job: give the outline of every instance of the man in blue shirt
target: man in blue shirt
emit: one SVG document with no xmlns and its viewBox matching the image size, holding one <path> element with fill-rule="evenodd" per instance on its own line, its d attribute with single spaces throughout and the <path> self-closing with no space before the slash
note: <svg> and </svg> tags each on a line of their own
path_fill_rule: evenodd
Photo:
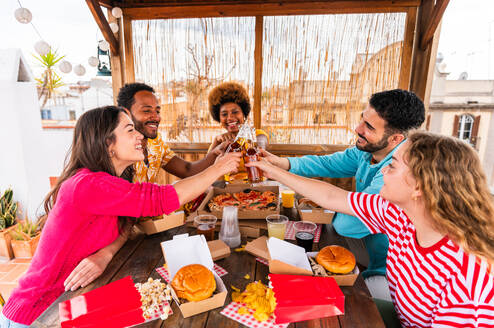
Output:
<svg viewBox="0 0 494 328">
<path fill-rule="evenodd" d="M 302 157 L 282 158 L 263 151 L 264 157 L 272 164 L 298 175 L 309 177 L 356 177 L 356 191 L 374 194 L 378 194 L 383 184 L 383 175 L 380 169 L 390 164 L 392 155 L 398 145 L 404 141 L 409 130 L 420 127 L 424 121 L 425 113 L 423 102 L 413 93 L 405 90 L 396 89 L 380 92 L 372 95 L 359 123 L 355 129 L 358 138 L 354 147 L 330 155 L 320 156 L 311 155 Z M 387 286 L 385 277 L 388 240 L 384 234 L 371 234 L 361 221 L 355 217 L 339 213 L 333 218 L 333 225 L 336 231 L 341 235 L 354 238 L 362 238 L 369 254 L 369 265 L 363 276 L 374 298 L 383 298 L 383 286 Z"/>
</svg>

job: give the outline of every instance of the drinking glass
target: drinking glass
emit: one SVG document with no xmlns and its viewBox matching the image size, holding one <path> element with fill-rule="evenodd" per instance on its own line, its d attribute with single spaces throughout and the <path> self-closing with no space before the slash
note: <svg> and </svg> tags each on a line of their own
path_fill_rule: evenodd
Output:
<svg viewBox="0 0 494 328">
<path fill-rule="evenodd" d="M 296 241 L 298 246 L 300 246 L 304 248 L 306 252 L 312 252 L 313 243 L 317 226 L 316 224 L 308 221 L 299 221 L 294 223 L 295 235 Z"/>
<path fill-rule="evenodd" d="M 199 215 L 193 219 L 195 224 L 197 234 L 203 234 L 205 237 L 207 241 L 215 240 L 214 239 L 214 233 L 216 225 L 217 220 L 216 216 L 207 214 L 202 214 L 204 215 Z"/>
<path fill-rule="evenodd" d="M 273 214 L 266 217 L 268 232 L 268 236 L 271 237 L 275 237 L 280 239 L 283 240 L 285 235 L 286 227 L 288 222 L 288 218 L 283 215 Z"/>
</svg>

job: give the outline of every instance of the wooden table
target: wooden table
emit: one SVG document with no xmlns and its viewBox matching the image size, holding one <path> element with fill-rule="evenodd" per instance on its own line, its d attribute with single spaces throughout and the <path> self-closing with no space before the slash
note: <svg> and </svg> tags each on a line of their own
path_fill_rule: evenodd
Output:
<svg viewBox="0 0 494 328">
<path fill-rule="evenodd" d="M 159 279 L 160 277 L 155 269 L 163 265 L 164 261 L 160 246 L 161 241 L 172 239 L 173 235 L 193 231 L 190 227 L 183 226 L 164 232 L 149 236 L 139 234 L 133 240 L 129 240 L 116 255 L 102 275 L 87 287 L 73 292 L 66 292 L 53 304 L 33 323 L 33 327 L 59 327 L 58 303 L 122 278 L 129 275 L 133 278 L 134 282 L 144 282 L 150 277 Z M 361 276 L 360 275 L 353 287 L 341 287 L 345 297 L 345 315 L 289 324 L 289 327 L 324 327 L 328 328 L 353 327 L 368 327 L 377 328 L 385 326 Z M 248 283 L 254 280 L 259 280 L 267 284 L 268 267 L 256 261 L 255 257 L 245 252 L 233 252 L 228 258 L 217 261 L 218 264 L 227 270 L 228 274 L 222 277 L 229 292 L 224 306 L 231 302 L 231 284 L 243 290 Z M 174 314 L 164 321 L 156 320 L 138 327 L 208 327 L 214 328 L 233 327 L 244 327 L 244 326 L 220 314 L 222 307 L 184 319 L 181 314 L 175 302 L 173 302 L 172 307 Z M 329 224 L 323 229 L 319 243 L 314 245 L 315 250 L 331 244 L 346 246 L 345 240 L 336 234 Z M 251 276 L 250 281 L 243 278 L 247 273 Z"/>
</svg>

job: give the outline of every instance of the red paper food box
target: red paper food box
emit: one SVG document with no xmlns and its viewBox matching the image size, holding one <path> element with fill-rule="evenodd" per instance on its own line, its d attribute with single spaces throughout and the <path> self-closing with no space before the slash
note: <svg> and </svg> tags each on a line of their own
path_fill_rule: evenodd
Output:
<svg viewBox="0 0 494 328">
<path fill-rule="evenodd" d="M 141 297 L 131 277 L 126 277 L 66 301 L 59 304 L 59 311 L 61 327 L 123 327 L 135 325 L 145 322 L 141 305 Z"/>
<path fill-rule="evenodd" d="M 334 279 L 325 277 L 318 277 L 298 275 L 291 275 L 269 274 L 269 278 L 274 292 L 277 304 L 274 312 L 275 316 L 275 323 L 279 324 L 302 321 L 344 314 L 344 295 Z"/>
</svg>

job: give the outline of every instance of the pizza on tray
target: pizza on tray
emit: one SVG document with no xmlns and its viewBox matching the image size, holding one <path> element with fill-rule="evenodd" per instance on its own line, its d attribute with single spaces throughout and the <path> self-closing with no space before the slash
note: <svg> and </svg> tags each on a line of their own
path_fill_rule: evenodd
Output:
<svg viewBox="0 0 494 328">
<path fill-rule="evenodd" d="M 226 193 L 217 195 L 210 200 L 208 204 L 210 211 L 222 211 L 223 207 L 228 206 L 233 206 L 238 207 L 239 210 L 273 210 L 277 208 L 278 196 L 274 192 L 268 191 L 264 191 L 264 192 L 246 189 L 244 191 L 235 193 Z"/>
</svg>

